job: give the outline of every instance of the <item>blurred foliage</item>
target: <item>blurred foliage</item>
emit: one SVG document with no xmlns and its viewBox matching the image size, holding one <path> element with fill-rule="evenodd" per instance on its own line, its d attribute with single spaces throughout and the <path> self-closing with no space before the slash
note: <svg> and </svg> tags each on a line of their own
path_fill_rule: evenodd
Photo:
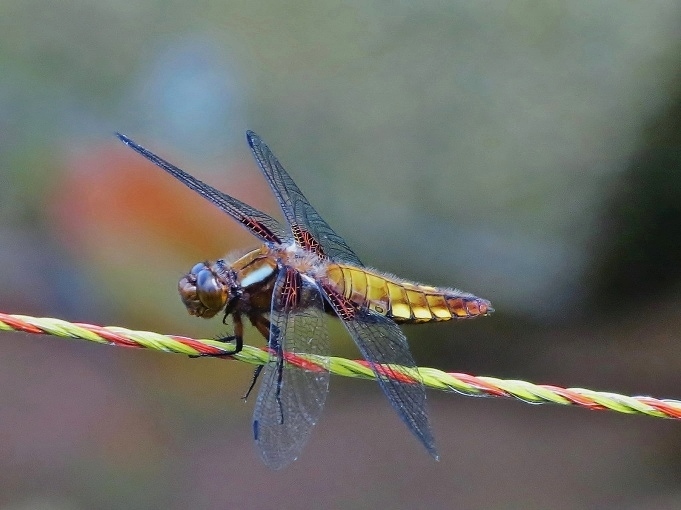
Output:
<svg viewBox="0 0 681 510">
<path fill-rule="evenodd" d="M 596 249 L 594 294 L 596 298 L 633 308 L 650 298 L 660 298 L 663 294 L 677 293 L 681 279 L 681 189 L 679 174 L 681 167 L 681 88 L 674 95 L 676 101 L 647 127 L 646 139 L 610 193 L 610 205 L 604 212 L 604 231 Z"/>
</svg>

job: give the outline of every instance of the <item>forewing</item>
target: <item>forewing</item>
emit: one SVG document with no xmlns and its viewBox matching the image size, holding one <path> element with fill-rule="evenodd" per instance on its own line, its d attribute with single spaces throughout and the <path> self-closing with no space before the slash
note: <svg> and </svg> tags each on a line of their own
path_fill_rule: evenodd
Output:
<svg viewBox="0 0 681 510">
<path fill-rule="evenodd" d="M 341 295 L 326 290 L 327 298 L 355 342 L 365 360 L 368 361 L 377 378 L 380 387 L 402 420 L 433 457 L 438 458 L 427 412 L 425 387 L 409 349 L 407 339 L 397 324 L 390 319 L 365 308 L 359 308 Z M 396 365 L 401 369 L 390 367 Z"/>
<path fill-rule="evenodd" d="M 309 369 L 301 368 L 287 361 L 290 355 L 302 355 L 307 354 L 328 357 L 330 353 L 329 338 L 323 311 L 323 299 L 319 289 L 315 283 L 302 277 L 297 271 L 284 267 L 280 272 L 274 287 L 270 323 L 270 361 L 264 368 L 261 378 L 261 384 L 254 411 L 253 426 L 255 442 L 264 463 L 274 469 L 281 469 L 296 459 L 309 438 L 312 429 L 320 417 L 327 396 L 329 383 L 328 360 L 323 360 L 321 370 L 311 365 Z"/>
<path fill-rule="evenodd" d="M 291 230 L 293 237 L 299 246 L 331 259 L 348 263 L 359 266 L 364 266 L 357 256 L 345 242 L 322 218 L 309 202 L 271 151 L 258 135 L 251 131 L 247 131 L 247 140 L 256 159 L 278 200 Z"/>
<path fill-rule="evenodd" d="M 290 236 L 279 222 L 268 215 L 228 195 L 221 192 L 171 164 L 136 143 L 124 135 L 117 133 L 118 138 L 127 145 L 153 163 L 208 200 L 235 219 L 253 234 L 265 242 L 282 243 L 289 240 Z"/>
</svg>

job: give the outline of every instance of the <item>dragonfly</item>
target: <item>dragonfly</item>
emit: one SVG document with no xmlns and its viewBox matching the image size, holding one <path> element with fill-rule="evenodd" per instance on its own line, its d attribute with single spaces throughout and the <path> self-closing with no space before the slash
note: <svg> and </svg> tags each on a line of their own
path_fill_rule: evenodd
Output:
<svg viewBox="0 0 681 510">
<path fill-rule="evenodd" d="M 381 389 L 403 422 L 436 460 L 438 456 L 426 406 L 426 392 L 406 338 L 399 325 L 472 318 L 492 314 L 493 309 L 489 301 L 456 289 L 424 285 L 366 267 L 344 240 L 327 223 L 310 203 L 269 148 L 257 134 L 248 130 L 246 136 L 249 147 L 281 208 L 286 224 L 206 184 L 119 133 L 118 139 L 212 203 L 243 226 L 261 242 L 260 246 L 239 257 L 198 262 L 180 280 L 178 286 L 180 297 L 189 314 L 206 319 L 221 315 L 226 325 L 231 317 L 233 334 L 220 339 L 234 344 L 234 354 L 243 348 L 245 317 L 266 340 L 270 361 L 257 368 L 247 395 L 260 377 L 260 384 L 253 416 L 253 436 L 260 457 L 269 468 L 281 469 L 298 458 L 322 412 L 328 391 L 330 343 L 326 319 L 334 316 L 341 321 L 375 375 Z M 291 355 L 315 360 L 317 367 L 291 363 Z"/>
</svg>

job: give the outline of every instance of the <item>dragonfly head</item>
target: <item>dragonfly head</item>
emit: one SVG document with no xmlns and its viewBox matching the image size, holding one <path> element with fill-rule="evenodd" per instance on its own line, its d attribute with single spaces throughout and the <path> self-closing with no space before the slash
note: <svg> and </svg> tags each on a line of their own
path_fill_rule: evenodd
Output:
<svg viewBox="0 0 681 510">
<path fill-rule="evenodd" d="M 182 301 L 190 314 L 205 318 L 211 318 L 222 310 L 232 297 L 232 286 L 230 280 L 230 272 L 226 270 L 224 262 L 219 261 L 214 264 L 203 262 L 197 264 L 179 281 L 178 288 Z"/>
</svg>

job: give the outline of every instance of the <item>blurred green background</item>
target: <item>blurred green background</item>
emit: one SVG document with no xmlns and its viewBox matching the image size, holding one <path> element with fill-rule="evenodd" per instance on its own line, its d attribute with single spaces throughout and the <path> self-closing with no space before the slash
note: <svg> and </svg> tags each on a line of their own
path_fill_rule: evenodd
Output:
<svg viewBox="0 0 681 510">
<path fill-rule="evenodd" d="M 405 328 L 417 363 L 446 370 L 619 392 L 681 398 L 681 270 L 681 4 L 673 1 L 354 2 L 88 1 L 3 0 L 0 13 L 0 310 L 210 338 L 225 331 L 220 322 L 189 318 L 176 293 L 177 279 L 197 261 L 256 246 L 256 241 L 232 222 L 118 142 L 112 133 L 120 131 L 211 184 L 259 208 L 279 214 L 247 148 L 243 131 L 253 129 L 267 141 L 313 204 L 367 264 L 419 281 L 460 288 L 491 300 L 497 311 L 492 317 L 464 323 Z M 681 506 L 681 424 L 670 421 L 429 393 L 429 405 L 442 460 L 434 463 L 396 417 L 374 383 L 334 378 L 325 412 L 300 460 L 282 472 L 270 472 L 259 461 L 251 444 L 251 403 L 239 400 L 250 380 L 250 366 L 5 333 L 0 358 L 0 509 L 229 508 L 479 508 L 483 509 L 674 508 Z M 334 335 L 334 354 L 357 357 L 349 338 Z M 261 346 L 261 339 L 249 329 L 247 342 Z"/>
</svg>

